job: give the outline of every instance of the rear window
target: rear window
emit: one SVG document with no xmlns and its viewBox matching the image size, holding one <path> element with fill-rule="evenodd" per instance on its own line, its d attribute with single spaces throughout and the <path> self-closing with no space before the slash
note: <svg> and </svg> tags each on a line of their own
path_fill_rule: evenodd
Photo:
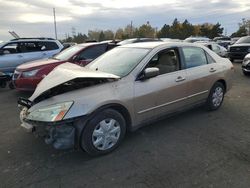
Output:
<svg viewBox="0 0 250 188">
<path fill-rule="evenodd" d="M 46 51 L 55 50 L 59 49 L 59 46 L 54 42 L 39 42 L 39 46 L 40 46 L 42 51 Z"/>
<path fill-rule="evenodd" d="M 103 54 L 103 52 L 104 54 L 107 48 L 107 46 L 108 45 L 105 44 L 101 45 L 91 46 L 87 48 L 81 52 L 78 59 L 80 60 L 95 59 L 99 56 Z"/>
<path fill-rule="evenodd" d="M 186 68 L 190 68 L 199 66 L 206 65 L 207 63 L 206 55 L 205 52 L 202 48 L 194 47 L 184 47 L 182 48 L 185 60 L 186 66 Z"/>
</svg>

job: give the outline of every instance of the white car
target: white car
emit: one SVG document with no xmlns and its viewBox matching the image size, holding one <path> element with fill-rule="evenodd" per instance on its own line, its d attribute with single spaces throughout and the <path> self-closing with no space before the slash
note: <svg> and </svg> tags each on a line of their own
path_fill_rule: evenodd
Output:
<svg viewBox="0 0 250 188">
<path fill-rule="evenodd" d="M 8 42 L 2 43 L 0 45 L 0 71 L 2 72 L 9 73 L 13 73 L 16 67 L 21 64 L 31 61 L 46 58 L 52 57 L 54 55 L 58 53 L 63 49 L 63 45 L 57 40 L 56 40 L 49 38 L 21 38 L 19 39 L 14 39 Z"/>
<path fill-rule="evenodd" d="M 249 76 L 250 74 L 250 53 L 246 55 L 242 63 L 242 70 L 244 75 Z"/>
<path fill-rule="evenodd" d="M 218 44 L 214 42 L 207 42 L 199 41 L 194 43 L 198 43 L 207 47 L 211 50 L 215 52 L 217 54 L 222 57 L 227 57 L 228 55 L 227 49 L 225 47 L 221 46 Z"/>
</svg>

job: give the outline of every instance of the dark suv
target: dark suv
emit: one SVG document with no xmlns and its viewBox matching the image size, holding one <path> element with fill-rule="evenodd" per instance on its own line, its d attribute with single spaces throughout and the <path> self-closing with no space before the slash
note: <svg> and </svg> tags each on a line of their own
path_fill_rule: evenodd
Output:
<svg viewBox="0 0 250 188">
<path fill-rule="evenodd" d="M 229 51 L 228 55 L 230 59 L 232 62 L 236 59 L 238 59 L 243 60 L 245 56 L 249 53 L 250 53 L 250 36 L 246 36 L 241 38 L 235 43 L 235 44 L 229 47 Z"/>
</svg>

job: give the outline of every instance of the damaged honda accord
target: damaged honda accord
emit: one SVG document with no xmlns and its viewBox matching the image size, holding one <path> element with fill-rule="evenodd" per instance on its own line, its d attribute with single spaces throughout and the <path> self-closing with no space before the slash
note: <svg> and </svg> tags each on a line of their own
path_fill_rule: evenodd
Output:
<svg viewBox="0 0 250 188">
<path fill-rule="evenodd" d="M 84 67 L 69 63 L 62 64 L 56 68 L 41 81 L 32 96 L 28 99 L 20 98 L 18 102 L 21 109 L 20 117 L 23 127 L 29 131 L 45 137 L 45 142 L 57 149 L 81 148 L 91 155 L 101 155 L 111 152 L 119 146 L 127 131 L 133 131 L 145 124 L 152 123 L 162 117 L 168 116 L 204 103 L 209 110 L 217 110 L 222 104 L 225 94 L 231 87 L 231 77 L 233 73 L 233 65 L 229 60 L 222 58 L 207 48 L 197 44 L 181 43 L 149 42 L 124 45 L 111 50 Z"/>
</svg>

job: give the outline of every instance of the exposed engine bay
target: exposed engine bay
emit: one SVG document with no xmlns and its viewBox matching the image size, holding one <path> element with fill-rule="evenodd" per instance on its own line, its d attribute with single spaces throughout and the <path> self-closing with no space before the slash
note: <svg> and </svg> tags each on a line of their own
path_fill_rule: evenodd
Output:
<svg viewBox="0 0 250 188">
<path fill-rule="evenodd" d="M 33 102 L 33 104 L 39 103 L 39 102 L 49 98 L 57 95 L 75 90 L 84 88 L 88 87 L 105 83 L 110 82 L 115 80 L 116 79 L 106 78 L 77 78 L 73 80 L 72 80 L 57 86 L 46 91 L 36 98 L 35 99 Z"/>
</svg>

